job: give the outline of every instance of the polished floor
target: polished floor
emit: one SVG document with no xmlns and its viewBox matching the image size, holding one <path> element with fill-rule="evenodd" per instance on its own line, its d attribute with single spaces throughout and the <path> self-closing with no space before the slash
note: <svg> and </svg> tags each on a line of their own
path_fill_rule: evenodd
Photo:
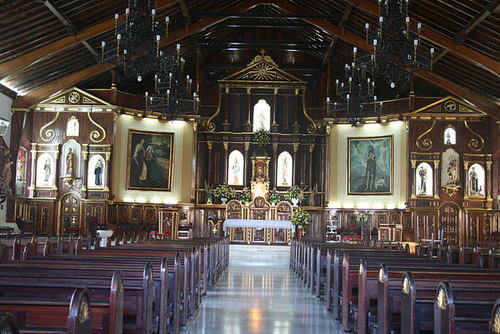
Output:
<svg viewBox="0 0 500 334">
<path fill-rule="evenodd" d="M 216 287 L 204 298 L 200 309 L 188 326 L 186 333 L 227 334 L 265 333 L 280 334 L 341 333 L 339 327 L 324 310 L 322 301 L 316 300 L 297 279 L 295 275 L 289 268 L 289 246 L 271 246 L 231 245 L 229 266 L 217 283 Z"/>
</svg>

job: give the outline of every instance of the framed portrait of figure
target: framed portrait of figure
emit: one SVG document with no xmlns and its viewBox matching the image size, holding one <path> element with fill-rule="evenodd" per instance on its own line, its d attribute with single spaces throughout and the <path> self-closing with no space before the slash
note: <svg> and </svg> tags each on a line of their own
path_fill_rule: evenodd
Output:
<svg viewBox="0 0 500 334">
<path fill-rule="evenodd" d="M 129 136 L 127 174 L 127 189 L 162 191 L 171 191 L 174 151 L 173 153 L 174 133 L 158 132 L 149 132 L 129 130 Z"/>
<path fill-rule="evenodd" d="M 393 180 L 393 135 L 389 136 L 353 138 L 348 138 L 348 159 L 348 180 L 347 184 L 348 195 L 388 195 L 392 194 Z"/>
<path fill-rule="evenodd" d="M 36 187 L 49 187 L 51 188 L 55 186 L 55 175 L 56 171 L 54 158 L 51 154 L 47 153 L 43 153 L 37 157 L 36 180 Z"/>
<path fill-rule="evenodd" d="M 88 165 L 87 187 L 90 189 L 97 189 L 104 188 L 106 182 L 105 178 L 106 174 L 106 162 L 105 157 L 99 154 L 95 154 L 90 157 Z"/>
</svg>

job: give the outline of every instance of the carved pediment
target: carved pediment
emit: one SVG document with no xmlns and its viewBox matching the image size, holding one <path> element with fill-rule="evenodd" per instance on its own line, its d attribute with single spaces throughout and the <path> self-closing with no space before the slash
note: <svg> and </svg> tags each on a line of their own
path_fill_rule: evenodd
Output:
<svg viewBox="0 0 500 334">
<path fill-rule="evenodd" d="M 453 117 L 459 118 L 464 117 L 483 117 L 487 114 L 478 109 L 467 102 L 459 99 L 452 96 L 448 96 L 431 104 L 417 110 L 408 114 L 408 116 L 412 117 L 417 116 L 440 117 L 444 117 L 448 118 Z"/>
<path fill-rule="evenodd" d="M 47 99 L 39 103 L 38 107 L 43 110 L 47 106 L 51 106 L 58 105 L 62 107 L 70 108 L 80 106 L 112 106 L 111 104 L 97 97 L 92 95 L 87 92 L 76 87 L 73 87 L 68 89 L 61 91 L 51 96 Z"/>
<path fill-rule="evenodd" d="M 274 61 L 269 55 L 265 55 L 265 51 L 263 49 L 260 55 L 255 56 L 253 60 L 248 64 L 246 68 L 219 81 L 220 83 L 225 84 L 240 82 L 250 83 L 253 82 L 261 84 L 264 83 L 288 83 L 292 84 L 305 85 L 305 82 L 286 72 L 280 69 Z"/>
</svg>

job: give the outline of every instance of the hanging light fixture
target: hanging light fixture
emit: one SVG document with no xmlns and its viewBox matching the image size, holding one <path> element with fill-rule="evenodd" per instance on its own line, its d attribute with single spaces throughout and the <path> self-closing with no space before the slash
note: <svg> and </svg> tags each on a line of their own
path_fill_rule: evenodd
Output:
<svg viewBox="0 0 500 334">
<path fill-rule="evenodd" d="M 377 101 L 377 97 L 374 94 L 375 82 L 370 78 L 366 64 L 358 64 L 356 61 L 357 47 L 353 47 L 354 61 L 349 65 L 345 64 L 345 75 L 347 79 L 347 83 L 340 83 L 338 79 L 336 81 L 336 94 L 340 101 L 333 102 L 327 96 L 326 106 L 329 113 L 336 119 L 346 119 L 353 127 L 362 122 L 363 118 L 368 117 L 380 116 L 381 106 Z"/>
<path fill-rule="evenodd" d="M 176 47 L 176 52 L 171 53 L 166 56 L 161 55 L 161 71 L 155 74 L 155 92 L 151 95 L 146 91 L 146 110 L 152 113 L 156 113 L 169 120 L 175 120 L 179 115 L 186 114 L 197 114 L 200 101 L 196 93 L 192 91 L 192 80 L 189 75 L 184 76 L 184 60 L 180 55 L 180 46 L 178 43 Z"/>
<path fill-rule="evenodd" d="M 151 72 L 156 72 L 160 70 L 161 63 L 159 46 L 161 38 L 166 38 L 168 34 L 169 17 L 166 17 L 163 23 L 156 22 L 156 1 L 146 0 L 129 0 L 129 6 L 125 12 L 125 22 L 119 23 L 119 14 L 115 14 L 115 40 L 107 46 L 105 41 L 101 42 L 102 50 L 101 61 L 110 63 L 124 69 L 126 73 L 135 73 L 139 82 L 147 74 Z"/>
<path fill-rule="evenodd" d="M 374 78 L 382 77 L 390 84 L 391 88 L 395 88 L 398 83 L 409 80 L 414 73 L 423 70 L 430 70 L 432 67 L 432 61 L 434 52 L 434 48 L 430 48 L 428 56 L 418 52 L 418 49 L 421 44 L 420 39 L 421 23 L 417 23 L 418 33 L 410 31 L 410 19 L 408 15 L 408 10 L 409 0 L 378 0 L 379 8 L 379 29 L 371 33 L 369 23 L 365 23 L 366 37 L 367 43 L 373 45 L 374 52 L 360 59 L 360 63 L 364 63 L 371 72 Z"/>
</svg>

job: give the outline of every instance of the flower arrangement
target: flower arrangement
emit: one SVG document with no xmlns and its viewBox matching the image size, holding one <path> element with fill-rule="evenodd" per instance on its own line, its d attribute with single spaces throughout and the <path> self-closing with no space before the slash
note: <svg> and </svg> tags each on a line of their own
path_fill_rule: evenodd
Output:
<svg viewBox="0 0 500 334">
<path fill-rule="evenodd" d="M 240 197 L 240 201 L 244 204 L 250 202 L 251 198 L 251 193 L 247 186 L 242 191 Z"/>
<path fill-rule="evenodd" d="M 218 198 L 224 198 L 231 199 L 236 197 L 235 194 L 234 190 L 229 186 L 225 185 L 220 185 L 215 189 L 214 194 L 214 196 Z"/>
<path fill-rule="evenodd" d="M 309 213 L 305 210 L 300 207 L 298 207 L 294 212 L 292 216 L 291 223 L 300 227 L 303 227 L 310 224 L 311 222 L 311 217 Z"/>
<path fill-rule="evenodd" d="M 261 128 L 255 132 L 254 135 L 254 136 L 255 143 L 256 141 L 259 146 L 264 146 L 270 143 L 271 141 L 271 136 L 269 131 L 263 128 Z"/>
<path fill-rule="evenodd" d="M 289 188 L 288 189 L 284 196 L 287 201 L 292 202 L 295 200 L 299 200 L 300 198 L 300 188 L 297 186 L 293 186 Z"/>
<path fill-rule="evenodd" d="M 275 204 L 279 203 L 280 199 L 280 195 L 276 190 L 276 188 L 275 188 L 270 192 L 269 197 L 269 202 Z"/>
</svg>

